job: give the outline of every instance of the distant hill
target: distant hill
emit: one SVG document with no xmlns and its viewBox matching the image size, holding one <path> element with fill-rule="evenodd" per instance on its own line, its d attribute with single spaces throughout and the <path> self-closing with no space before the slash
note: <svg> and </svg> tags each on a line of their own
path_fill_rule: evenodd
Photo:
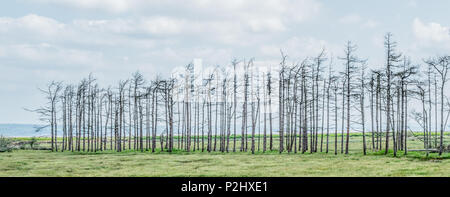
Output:
<svg viewBox="0 0 450 197">
<path fill-rule="evenodd" d="M 36 128 L 38 128 L 42 126 L 43 125 L 29 124 L 0 124 L 0 134 L 1 136 L 10 137 L 30 137 L 37 136 L 35 137 L 42 136 L 49 136 L 51 135 L 50 130 L 50 128 L 45 128 L 38 132 L 36 132 Z"/>
</svg>

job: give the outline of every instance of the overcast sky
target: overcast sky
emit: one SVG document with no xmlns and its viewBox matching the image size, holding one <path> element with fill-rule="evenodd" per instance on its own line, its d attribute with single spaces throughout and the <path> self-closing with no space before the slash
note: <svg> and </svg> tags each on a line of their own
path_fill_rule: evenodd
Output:
<svg viewBox="0 0 450 197">
<path fill-rule="evenodd" d="M 203 65 L 228 65 L 233 58 L 249 58 L 254 57 L 257 61 L 271 63 L 279 60 L 279 50 L 283 49 L 291 59 L 300 59 L 310 55 L 314 55 L 323 47 L 335 57 L 341 56 L 343 47 L 348 39 L 359 45 L 358 55 L 368 59 L 371 67 L 382 65 L 384 56 L 383 37 L 386 32 L 392 32 L 400 50 L 417 61 L 430 55 L 450 53 L 450 0 L 421 1 L 417 0 L 375 1 L 347 0 L 153 0 L 18 0 L 15 1 L 1 1 L 0 9 L 0 123 L 38 123 L 38 119 L 34 114 L 27 112 L 22 108 L 35 108 L 46 102 L 37 88 L 44 87 L 50 80 L 63 80 L 74 83 L 92 72 L 102 84 L 115 84 L 120 79 L 127 79 L 133 71 L 140 70 L 148 79 L 158 73 L 167 74 L 176 66 L 182 66 L 189 63 L 195 58 L 203 58 Z M 337 67 L 343 63 L 336 61 Z"/>
</svg>

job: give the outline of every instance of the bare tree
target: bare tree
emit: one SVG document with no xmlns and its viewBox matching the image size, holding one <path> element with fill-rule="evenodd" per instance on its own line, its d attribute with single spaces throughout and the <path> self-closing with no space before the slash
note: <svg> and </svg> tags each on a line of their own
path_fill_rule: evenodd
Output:
<svg viewBox="0 0 450 197">
<path fill-rule="evenodd" d="M 355 50 L 356 52 L 357 46 L 348 41 L 345 48 L 344 53 L 345 53 L 345 57 L 339 59 L 345 60 L 345 72 L 342 73 L 346 79 L 346 105 L 347 103 L 346 111 L 347 109 L 346 117 L 347 115 L 346 122 L 346 130 L 347 132 L 346 137 L 345 154 L 348 154 L 349 149 L 350 127 L 351 112 L 350 107 L 350 100 L 353 95 L 353 90 L 352 92 L 354 84 L 352 82 L 357 68 L 356 63 L 360 63 L 361 61 L 358 57 L 354 55 Z"/>
<path fill-rule="evenodd" d="M 389 150 L 389 134 L 392 129 L 393 142 L 394 142 L 393 148 L 394 150 L 394 156 L 396 156 L 396 152 L 395 137 L 394 128 L 392 125 L 391 102 L 392 98 L 391 91 L 391 83 L 393 76 L 393 72 L 392 68 L 396 66 L 395 63 L 399 62 L 402 55 L 397 53 L 395 50 L 397 43 L 393 41 L 392 40 L 392 35 L 391 33 L 387 33 L 385 37 L 385 41 L 384 43 L 386 50 L 386 79 L 387 77 L 386 86 L 386 102 L 387 100 L 386 109 L 386 147 L 385 154 L 387 154 Z"/>
<path fill-rule="evenodd" d="M 447 74 L 450 67 L 450 56 L 440 56 L 442 57 L 433 58 L 429 58 L 431 59 L 424 61 L 428 64 L 432 66 L 436 70 L 440 77 L 440 83 L 441 81 L 440 88 L 440 92 L 441 96 L 440 103 L 441 104 L 440 111 L 440 118 L 441 116 L 440 123 L 440 140 L 439 151 L 439 155 L 442 155 L 443 147 L 443 136 L 445 127 L 444 122 L 444 92 L 446 83 L 448 80 Z"/>
</svg>

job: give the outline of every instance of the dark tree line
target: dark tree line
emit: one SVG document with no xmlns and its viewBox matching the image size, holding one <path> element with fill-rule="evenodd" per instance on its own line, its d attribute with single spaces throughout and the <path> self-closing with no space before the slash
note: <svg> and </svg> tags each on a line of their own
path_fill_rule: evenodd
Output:
<svg viewBox="0 0 450 197">
<path fill-rule="evenodd" d="M 425 149 L 437 148 L 441 155 L 444 149 L 444 133 L 450 113 L 450 103 L 445 93 L 450 56 L 439 56 L 430 58 L 414 65 L 409 58 L 398 51 L 392 35 L 388 33 L 385 37 L 385 65 L 368 65 L 367 60 L 358 56 L 357 46 L 350 41 L 345 45 L 342 56 L 335 59 L 324 49 L 314 57 L 309 57 L 297 62 L 289 62 L 289 57 L 281 51 L 281 64 L 263 69 L 255 65 L 253 59 L 240 61 L 233 60 L 230 67 L 216 67 L 210 70 L 196 71 L 193 64 L 186 65 L 182 72 L 175 73 L 167 78 L 158 77 L 147 81 L 140 72 L 134 73 L 130 79 L 118 82 L 116 86 L 101 88 L 92 74 L 77 84 L 65 84 L 61 82 L 52 82 L 42 91 L 49 102 L 43 107 L 35 110 L 51 129 L 51 148 L 55 151 L 92 151 L 115 150 L 164 151 L 171 152 L 175 150 L 194 151 L 246 152 L 271 151 L 302 153 L 329 152 L 333 149 L 334 154 L 348 154 L 352 131 L 362 132 L 362 152 L 384 150 L 386 154 L 392 149 L 395 156 L 399 150 L 408 153 L 407 142 L 408 137 L 418 137 L 411 129 L 409 119 L 414 120 L 423 130 L 422 140 Z M 417 102 L 421 105 L 409 110 L 411 101 Z M 343 64 L 343 70 L 334 70 L 337 64 Z"/>
</svg>

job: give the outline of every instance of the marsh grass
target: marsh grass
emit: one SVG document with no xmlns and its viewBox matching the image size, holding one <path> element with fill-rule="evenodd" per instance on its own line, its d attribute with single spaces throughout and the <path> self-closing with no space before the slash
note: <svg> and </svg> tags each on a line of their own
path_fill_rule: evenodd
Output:
<svg viewBox="0 0 450 197">
<path fill-rule="evenodd" d="M 330 177 L 353 177 L 357 176 L 370 177 L 397 177 L 450 176 L 450 153 L 445 153 L 441 156 L 436 153 L 431 153 L 427 156 L 422 152 L 409 152 L 407 156 L 400 150 L 395 158 L 391 149 L 386 156 L 384 150 L 376 151 L 369 150 L 367 155 L 363 155 L 361 150 L 363 137 L 356 135 L 351 138 L 349 155 L 340 154 L 340 149 L 338 155 L 334 155 L 334 144 L 330 143 L 329 153 L 319 152 L 313 154 L 297 152 L 279 154 L 278 150 L 267 151 L 263 154 L 262 149 L 254 154 L 250 152 L 227 152 L 229 153 L 200 151 L 190 152 L 176 149 L 170 153 L 157 149 L 153 154 L 150 150 L 144 152 L 129 150 L 118 152 L 109 150 L 94 152 L 53 152 L 45 150 L 14 150 L 10 152 L 0 153 L 0 176 L 5 177 L 15 176 L 76 177 L 128 177 L 132 176 L 171 177 L 215 177 L 219 176 L 232 177 L 307 177 L 311 176 Z M 408 140 L 408 148 L 420 148 L 424 145 L 418 140 Z"/>
</svg>

